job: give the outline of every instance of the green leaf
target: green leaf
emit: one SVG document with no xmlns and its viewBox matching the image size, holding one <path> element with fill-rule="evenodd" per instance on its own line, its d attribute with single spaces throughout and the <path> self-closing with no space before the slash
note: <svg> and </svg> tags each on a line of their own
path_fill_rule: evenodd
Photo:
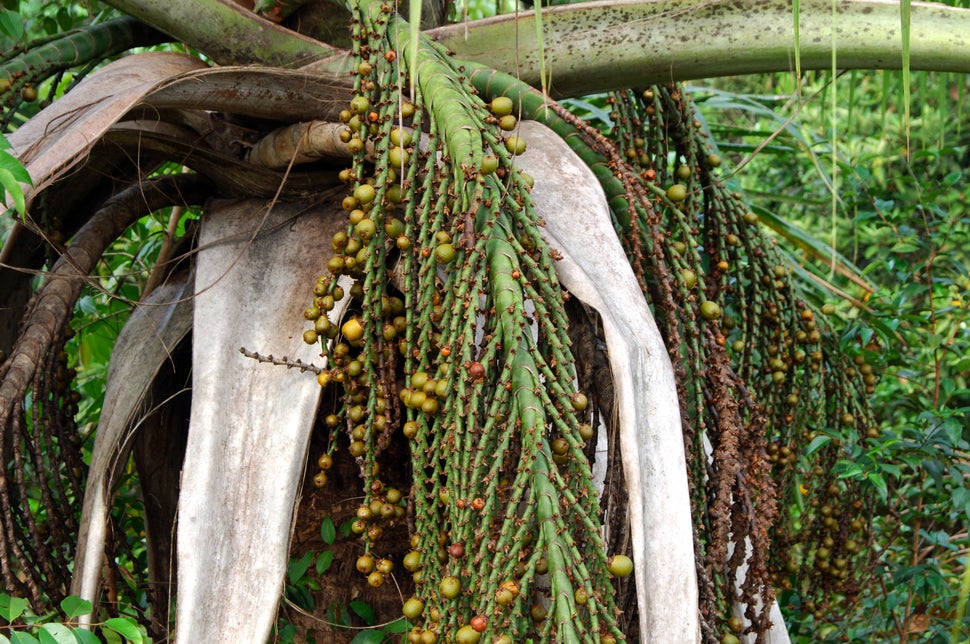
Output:
<svg viewBox="0 0 970 644">
<path fill-rule="evenodd" d="M 324 551 L 319 556 L 316 563 L 316 571 L 318 575 L 322 575 L 328 570 L 332 563 L 334 556 L 332 551 Z"/>
<path fill-rule="evenodd" d="M 368 625 L 373 625 L 375 621 L 375 616 L 374 609 L 367 603 L 359 601 L 351 601 L 349 604 L 350 609 L 355 613 Z"/>
<path fill-rule="evenodd" d="M 38 640 L 34 637 L 26 632 L 16 631 L 17 632 L 12 632 L 10 638 L 11 644 L 39 644 Z"/>
<path fill-rule="evenodd" d="M 351 644 L 381 644 L 384 640 L 384 633 L 381 631 L 372 629 L 359 632 L 351 641 Z"/>
<path fill-rule="evenodd" d="M 326 516 L 322 521 L 320 531 L 322 540 L 328 545 L 333 545 L 336 537 L 336 528 L 331 518 Z"/>
<path fill-rule="evenodd" d="M 8 638 L 4 635 L 0 634 L 0 644 L 10 644 L 10 639 Z"/>
<path fill-rule="evenodd" d="M 22 615 L 26 609 L 28 603 L 26 599 L 16 597 L 12 597 L 6 594 L 0 594 L 0 616 L 8 622 L 12 622 Z"/>
<path fill-rule="evenodd" d="M 888 488 L 883 476 L 879 473 L 875 472 L 871 472 L 866 476 L 870 482 L 875 487 L 883 502 L 886 502 L 888 498 Z"/>
<path fill-rule="evenodd" d="M 101 644 L 101 642 L 95 634 L 89 630 L 80 628 L 76 628 L 72 630 L 78 644 Z"/>
<path fill-rule="evenodd" d="M 0 150 L 0 168 L 4 169 L 10 172 L 13 177 L 18 181 L 32 185 L 32 181 L 28 172 L 17 157 L 4 150 Z"/>
<path fill-rule="evenodd" d="M 890 248 L 890 252 L 899 253 L 911 253 L 919 250 L 921 248 L 919 246 L 911 242 L 901 240 L 895 244 Z"/>
<path fill-rule="evenodd" d="M 10 195 L 10 199 L 13 203 L 12 204 L 16 211 L 22 214 L 25 212 L 25 198 L 21 186 L 11 172 L 5 168 L 0 167 L 0 187 Z M 7 153 L 0 151 L 0 157 Z M 1 163 L 3 158 L 0 158 Z"/>
<path fill-rule="evenodd" d="M 303 577 L 313 560 L 314 554 L 312 551 L 305 553 L 303 557 L 299 559 L 291 559 L 288 566 L 287 572 L 290 583 L 295 584 Z"/>
<path fill-rule="evenodd" d="M 91 602 L 72 595 L 67 597 L 60 603 L 60 607 L 68 618 L 73 619 L 80 616 L 86 615 L 91 613 L 93 609 Z"/>
<path fill-rule="evenodd" d="M 384 633 L 402 634 L 406 631 L 408 627 L 407 622 L 404 618 L 401 618 L 392 622 L 391 622 L 384 627 Z"/>
<path fill-rule="evenodd" d="M 313 596 L 309 589 L 304 585 L 288 585 L 286 588 L 286 595 L 289 600 L 297 606 L 308 611 L 313 611 L 315 607 L 315 601 Z"/>
<path fill-rule="evenodd" d="M 39 634 L 39 639 L 42 644 L 76 644 L 77 641 L 69 628 L 63 624 L 57 623 L 48 623 L 42 625 Z"/>
<path fill-rule="evenodd" d="M 0 10 L 0 31 L 14 40 L 22 40 L 24 33 L 24 22 L 23 18 L 19 13 L 5 9 Z"/>
<path fill-rule="evenodd" d="M 117 632 L 110 630 L 102 629 L 102 636 L 104 639 L 105 644 L 124 644 L 124 640 Z"/>
<path fill-rule="evenodd" d="M 108 629 L 117 633 L 125 638 L 132 644 L 143 644 L 143 637 L 136 624 L 129 618 L 118 617 L 107 620 L 104 624 L 104 628 Z"/>
<path fill-rule="evenodd" d="M 806 456 L 813 454 L 827 444 L 832 441 L 832 437 L 827 435 L 818 435 L 810 442 L 805 451 Z"/>
</svg>

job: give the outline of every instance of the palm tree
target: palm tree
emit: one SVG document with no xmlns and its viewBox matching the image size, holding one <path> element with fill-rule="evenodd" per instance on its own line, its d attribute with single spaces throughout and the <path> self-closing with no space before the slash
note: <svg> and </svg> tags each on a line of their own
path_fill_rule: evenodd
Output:
<svg viewBox="0 0 970 644">
<path fill-rule="evenodd" d="M 176 598 L 176 641 L 265 641 L 273 626 L 290 556 L 307 528 L 346 523 L 322 602 L 367 592 L 387 620 L 398 617 L 404 593 L 410 641 L 789 641 L 772 588 L 794 577 L 804 593 L 853 595 L 874 552 L 850 547 L 868 535 L 864 510 L 873 490 L 825 476 L 843 440 L 865 440 L 872 423 L 864 383 L 853 375 L 823 310 L 807 298 L 753 214 L 727 185 L 717 156 L 675 81 L 714 75 L 831 67 L 834 47 L 840 67 L 899 67 L 970 71 L 967 11 L 914 3 L 910 10 L 866 0 L 837 5 L 823 2 L 802 3 L 797 22 L 786 2 L 583 3 L 420 31 L 421 11 L 399 14 L 392 3 L 258 3 L 254 10 L 223 0 L 160 3 L 135 0 L 110 3 L 127 15 L 12 53 L 0 68 L 9 125 L 45 78 L 142 46 L 175 41 L 202 55 L 157 51 L 123 57 L 96 72 L 8 135 L 31 184 L 13 167 L 0 177 L 23 212 L 3 249 L 0 410 L 4 469 L 0 478 L 0 562 L 5 586 L 40 607 L 73 593 L 95 602 L 125 574 L 137 574 L 151 591 L 147 621 L 158 636 L 169 629 L 168 606 Z M 69 353 L 73 307 L 104 252 L 139 216 L 170 207 L 172 228 L 115 348 L 90 465 L 83 463 Z M 112 497 L 132 453 L 144 502 L 148 569 L 132 572 L 117 565 L 125 536 L 112 529 Z M 606 136 L 553 101 L 606 91 L 614 128 Z M 825 500 L 795 521 L 786 506 L 792 492 Z M 181 213 L 195 207 L 202 216 L 177 235 Z M 842 427 L 839 440 L 813 440 L 824 427 Z M 810 460 L 818 475 L 805 481 L 794 476 Z"/>
</svg>

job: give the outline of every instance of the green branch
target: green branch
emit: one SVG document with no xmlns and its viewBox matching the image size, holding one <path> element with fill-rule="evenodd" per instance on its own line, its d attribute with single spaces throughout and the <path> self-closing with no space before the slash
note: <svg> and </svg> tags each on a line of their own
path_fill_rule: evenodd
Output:
<svg viewBox="0 0 970 644">
<path fill-rule="evenodd" d="M 341 52 L 325 44 L 293 32 L 259 16 L 228 0 L 168 0 L 162 3 L 155 0 L 106 0 L 108 4 L 164 32 L 198 50 L 220 65 L 242 65 L 253 64 L 282 67 L 294 67 L 307 64 Z"/>
<path fill-rule="evenodd" d="M 556 97 L 573 96 L 639 85 L 644 86 L 668 81 L 756 73 L 786 71 L 795 64 L 794 22 L 790 0 L 638 0 L 617 2 L 592 2 L 544 8 L 542 16 L 545 64 L 551 75 L 551 94 Z M 836 45 L 841 68 L 900 69 L 903 50 L 898 4 L 879 0 L 838 0 L 836 38 L 832 39 L 832 5 L 830 0 L 803 0 L 800 5 L 801 69 L 827 69 L 831 63 L 831 47 Z M 538 88 L 540 63 L 533 11 L 436 29 L 433 34 L 460 59 L 478 62 L 515 76 Z M 910 49 L 911 69 L 970 72 L 970 10 L 913 2 L 911 17 Z"/>
<path fill-rule="evenodd" d="M 788 0 L 626 0 L 618 2 L 591 2 L 544 8 L 542 28 L 545 64 L 551 75 L 551 96 L 563 97 L 668 81 L 790 70 L 796 60 L 793 10 Z M 258 64 L 290 67 L 313 63 L 314 73 L 335 74 L 347 71 L 346 53 L 275 25 L 226 0 L 171 0 L 163 5 L 153 0 L 110 0 L 110 4 L 193 46 L 220 64 Z M 840 68 L 898 69 L 902 66 L 903 46 L 898 5 L 882 0 L 837 0 L 836 38 L 832 37 L 832 5 L 830 0 L 805 0 L 800 3 L 799 38 L 801 69 L 829 69 L 833 45 L 838 48 Z M 533 11 L 434 29 L 428 33 L 463 60 L 477 62 L 512 75 L 533 86 L 541 85 L 539 45 Z M 970 10 L 925 3 L 912 3 L 909 56 L 912 69 L 970 73 Z"/>
</svg>

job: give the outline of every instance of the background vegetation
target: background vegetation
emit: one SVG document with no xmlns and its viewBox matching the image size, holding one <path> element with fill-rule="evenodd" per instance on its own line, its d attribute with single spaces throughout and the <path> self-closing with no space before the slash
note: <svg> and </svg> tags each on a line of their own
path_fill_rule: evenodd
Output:
<svg viewBox="0 0 970 644">
<path fill-rule="evenodd" d="M 789 611 L 792 635 L 806 637 L 819 621 L 828 624 L 820 632 L 833 636 L 843 633 L 853 641 L 945 641 L 958 603 L 959 576 L 965 568 L 967 548 L 968 488 L 967 438 L 970 425 L 968 294 L 970 290 L 970 219 L 967 212 L 968 136 L 966 120 L 967 77 L 934 73 L 913 73 L 911 122 L 905 123 L 900 72 L 847 72 L 834 78 L 826 73 L 808 74 L 799 89 L 792 75 L 717 80 L 691 88 L 715 140 L 739 170 L 734 177 L 763 219 L 774 228 L 793 261 L 816 278 L 815 297 L 834 304 L 844 323 L 843 342 L 871 367 L 873 404 L 880 426 L 877 440 L 838 464 L 841 477 L 866 477 L 882 489 L 886 517 L 877 523 L 878 564 L 857 601 L 844 616 L 812 609 L 783 594 L 782 607 Z"/>
</svg>

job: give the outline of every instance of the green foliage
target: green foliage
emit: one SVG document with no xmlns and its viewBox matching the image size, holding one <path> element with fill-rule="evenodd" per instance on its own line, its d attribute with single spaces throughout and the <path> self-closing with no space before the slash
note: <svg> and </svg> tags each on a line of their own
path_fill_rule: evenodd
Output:
<svg viewBox="0 0 970 644">
<path fill-rule="evenodd" d="M 90 614 L 92 610 L 92 603 L 74 596 L 67 597 L 60 602 L 61 614 L 34 615 L 29 609 L 27 600 L 0 592 L 0 617 L 7 623 L 0 626 L 0 644 L 99 644 L 103 641 L 109 643 L 149 644 L 150 640 L 134 619 L 127 617 L 112 618 L 94 626 L 100 627 L 102 640 L 98 638 L 91 630 L 74 626 L 76 618 Z"/>
<path fill-rule="evenodd" d="M 762 219 L 792 243 L 791 256 L 819 285 L 805 296 L 833 304 L 847 326 L 842 340 L 870 385 L 879 424 L 866 442 L 847 441 L 839 427 L 820 434 L 808 449 L 829 441 L 844 440 L 843 454 L 832 470 L 840 479 L 867 481 L 877 493 L 874 530 L 879 555 L 857 596 L 831 597 L 826 606 L 808 606 L 794 593 L 785 594 L 782 608 L 791 611 L 791 631 L 798 641 L 816 641 L 820 635 L 870 641 L 898 638 L 906 627 L 932 641 L 947 641 L 951 630 L 964 640 L 970 630 L 953 622 L 970 518 L 970 468 L 964 455 L 970 446 L 969 317 L 970 218 L 967 207 L 967 135 L 961 124 L 967 87 L 966 78 L 941 74 L 912 73 L 911 127 L 907 127 L 905 108 L 897 102 L 907 87 L 898 73 L 852 74 L 833 82 L 830 75 L 810 75 L 803 87 L 804 104 L 791 103 L 795 80 L 788 76 L 769 77 L 768 85 L 776 94 L 751 94 L 749 80 L 722 81 L 713 91 L 694 90 L 723 151 L 746 168 L 735 179 L 752 194 Z M 817 160 L 832 153 L 831 124 L 839 121 L 837 167 L 840 188 L 834 217 L 828 211 L 832 178 Z M 840 96 L 838 110 L 830 109 L 832 94 Z"/>
<path fill-rule="evenodd" d="M 22 215 L 25 211 L 25 199 L 20 183 L 31 185 L 30 176 L 18 159 L 5 150 L 10 147 L 5 137 L 0 134 L 0 187 L 8 193 L 14 209 Z"/>
</svg>

